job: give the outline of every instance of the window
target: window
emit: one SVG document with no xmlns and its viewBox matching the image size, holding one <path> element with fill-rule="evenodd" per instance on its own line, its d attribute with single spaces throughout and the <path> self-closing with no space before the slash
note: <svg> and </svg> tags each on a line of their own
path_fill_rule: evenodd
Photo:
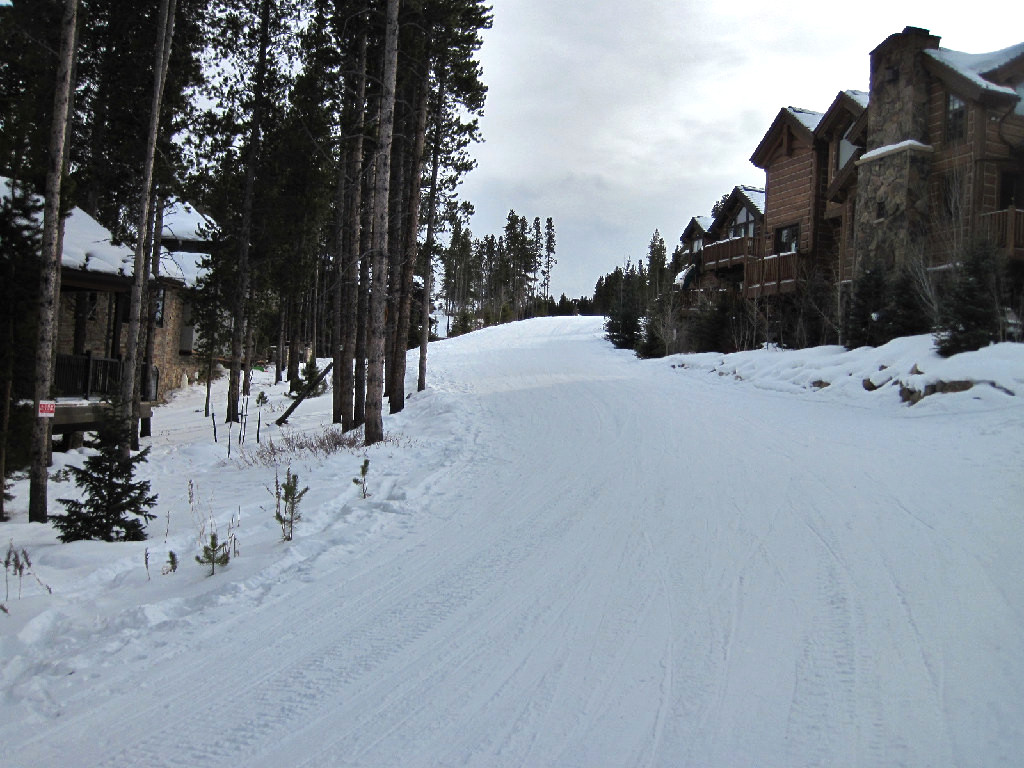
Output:
<svg viewBox="0 0 1024 768">
<path fill-rule="evenodd" d="M 737 214 L 732 221 L 729 233 L 729 237 L 749 237 L 754 235 L 754 218 L 750 211 L 744 207 Z"/>
<path fill-rule="evenodd" d="M 964 140 L 966 131 L 966 120 L 967 110 L 965 102 L 957 96 L 951 93 L 947 98 L 946 123 L 946 140 L 950 142 Z"/>
<path fill-rule="evenodd" d="M 797 252 L 799 239 L 799 224 L 794 224 L 776 229 L 775 234 L 775 245 L 774 252 L 778 254 L 785 254 Z"/>
<path fill-rule="evenodd" d="M 851 125 L 846 131 L 840 139 L 836 147 L 835 160 L 835 171 L 838 172 L 844 168 L 853 156 L 857 148 L 855 144 L 849 139 L 853 126 Z"/>
</svg>

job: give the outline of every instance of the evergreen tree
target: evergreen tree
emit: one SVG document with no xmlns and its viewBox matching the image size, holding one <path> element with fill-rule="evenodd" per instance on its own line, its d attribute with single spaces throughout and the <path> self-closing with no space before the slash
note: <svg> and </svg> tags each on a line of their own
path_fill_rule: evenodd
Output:
<svg viewBox="0 0 1024 768">
<path fill-rule="evenodd" d="M 551 217 L 547 217 L 545 224 L 543 265 L 541 269 L 542 281 L 542 294 L 545 299 L 550 298 L 551 277 L 553 268 L 558 263 L 555 257 L 556 241 L 555 228 Z"/>
<path fill-rule="evenodd" d="M 66 515 L 53 517 L 54 526 L 61 532 L 59 538 L 65 542 L 85 539 L 109 541 L 140 541 L 146 539 L 145 524 L 156 516 L 148 511 L 157 500 L 157 494 L 150 494 L 150 481 L 133 479 L 137 464 L 147 461 L 149 447 L 133 456 L 123 457 L 119 447 L 125 438 L 126 425 L 118 420 L 108 417 L 97 434 L 97 454 L 86 459 L 83 468 L 69 467 L 76 485 L 84 491 L 85 500 L 59 499 L 68 511 Z"/>
<path fill-rule="evenodd" d="M 35 322 L 33 288 L 38 282 L 38 253 L 40 245 L 39 201 L 24 191 L 0 186 L 0 399 L 0 473 L 5 489 L 8 470 L 24 466 L 29 459 L 24 447 L 30 427 L 25 408 L 17 409 L 18 401 L 31 398 L 32 392 L 31 370 L 16 362 L 31 359 L 34 353 Z M 11 499 L 5 491 L 0 499 L 0 520 L 6 519 L 4 502 Z"/>
<path fill-rule="evenodd" d="M 913 275 L 908 269 L 901 269 L 896 275 L 892 283 L 888 305 L 885 315 L 885 332 L 889 339 L 926 333 L 932 330 L 930 318 L 922 300 Z"/>
<path fill-rule="evenodd" d="M 869 264 L 864 267 L 854 282 L 851 301 L 844 328 L 845 345 L 848 350 L 863 346 L 879 346 L 887 341 L 885 314 L 888 303 L 888 288 L 884 268 L 879 264 Z"/>
<path fill-rule="evenodd" d="M 655 229 L 648 247 L 649 300 L 654 301 L 666 287 L 667 251 L 665 242 L 659 231 Z"/>
<path fill-rule="evenodd" d="M 625 269 L 617 267 L 614 271 L 605 277 L 602 289 L 605 312 L 607 318 L 605 328 L 607 338 L 618 348 L 637 350 L 642 342 L 642 320 L 645 308 L 644 298 L 647 291 L 647 277 L 642 265 L 638 266 L 627 262 Z"/>
<path fill-rule="evenodd" d="M 202 544 L 203 550 L 202 555 L 196 555 L 194 560 L 201 565 L 209 565 L 211 569 L 209 575 L 214 575 L 216 566 L 226 566 L 230 559 L 229 542 L 219 542 L 217 532 L 210 532 L 209 543 Z"/>
<path fill-rule="evenodd" d="M 969 247 L 965 256 L 955 273 L 952 285 L 940 310 L 940 324 L 935 336 L 938 353 L 943 356 L 979 349 L 999 339 L 1001 306 L 999 287 L 1000 270 L 995 248 L 987 243 L 978 242 Z"/>
</svg>

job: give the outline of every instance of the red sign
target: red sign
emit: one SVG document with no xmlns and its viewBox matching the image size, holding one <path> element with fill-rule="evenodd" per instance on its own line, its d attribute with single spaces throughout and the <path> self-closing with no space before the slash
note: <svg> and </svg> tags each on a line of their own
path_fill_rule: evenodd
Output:
<svg viewBox="0 0 1024 768">
<path fill-rule="evenodd" d="M 38 416 L 42 418 L 51 418 L 55 417 L 56 405 L 56 401 L 40 401 L 39 407 Z"/>
</svg>

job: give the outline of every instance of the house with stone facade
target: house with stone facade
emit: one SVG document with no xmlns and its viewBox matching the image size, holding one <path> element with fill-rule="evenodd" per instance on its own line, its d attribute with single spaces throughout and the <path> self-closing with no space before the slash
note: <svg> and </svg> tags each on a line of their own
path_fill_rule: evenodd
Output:
<svg viewBox="0 0 1024 768">
<path fill-rule="evenodd" d="M 765 174 L 764 196 L 741 215 L 736 190 L 703 238 L 698 289 L 705 286 L 709 277 L 756 304 L 763 319 L 793 311 L 801 295 L 825 285 L 837 319 L 841 316 L 854 279 L 867 264 L 893 270 L 912 263 L 937 276 L 960 258 L 967 243 L 985 238 L 1011 259 L 1024 261 L 1024 43 L 994 53 L 968 54 L 940 48 L 940 38 L 923 29 L 909 27 L 887 38 L 870 53 L 870 91 L 841 90 L 824 113 L 791 107 L 781 109 L 750 158 Z M 785 327 L 783 320 L 765 327 Z M 734 222 L 736 214 L 751 218 Z"/>
<path fill-rule="evenodd" d="M 893 267 L 920 258 L 934 271 L 958 257 L 958 247 L 978 237 L 989 238 L 1011 258 L 1024 258 L 1024 94 L 1024 43 L 989 54 L 967 54 L 940 48 L 940 38 L 922 29 L 910 27 L 889 37 L 871 52 L 870 86 L 864 152 L 858 157 L 854 229 L 856 259 L 861 263 L 878 263 Z"/>
</svg>

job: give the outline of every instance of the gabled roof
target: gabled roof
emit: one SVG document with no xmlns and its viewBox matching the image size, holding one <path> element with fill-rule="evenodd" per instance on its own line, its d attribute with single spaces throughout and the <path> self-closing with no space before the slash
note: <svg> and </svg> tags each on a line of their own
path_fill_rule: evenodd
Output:
<svg viewBox="0 0 1024 768">
<path fill-rule="evenodd" d="M 709 216 L 694 216 L 684 229 L 680 239 L 682 243 L 693 237 L 706 234 L 715 220 Z"/>
<path fill-rule="evenodd" d="M 866 108 L 868 103 L 868 94 L 862 91 L 846 90 L 838 93 L 830 106 L 822 116 L 814 131 L 816 136 L 829 136 L 835 128 L 846 124 L 848 120 L 856 120 Z"/>
<path fill-rule="evenodd" d="M 216 224 L 207 216 L 201 213 L 194 205 L 178 200 L 172 200 L 164 212 L 163 219 L 162 237 L 166 240 L 171 240 L 187 243 L 204 243 L 208 245 L 217 229 Z"/>
<path fill-rule="evenodd" d="M 740 185 L 734 189 L 734 195 L 737 194 L 747 201 L 757 212 L 763 215 L 765 210 L 766 193 L 764 188 L 745 185 Z"/>
<path fill-rule="evenodd" d="M 740 206 L 744 206 L 756 213 L 758 218 L 763 218 L 765 207 L 765 192 L 764 188 L 745 185 L 739 185 L 734 188 L 721 207 L 718 216 L 714 218 L 712 224 L 708 229 L 709 234 L 716 236 L 723 225 L 731 220 L 733 215 Z"/>
<path fill-rule="evenodd" d="M 823 115 L 815 111 L 790 106 L 780 110 L 775 119 L 750 158 L 751 162 L 759 168 L 765 168 L 772 149 L 788 130 L 800 138 L 809 145 L 813 143 L 813 133 Z"/>
<path fill-rule="evenodd" d="M 116 277 L 132 277 L 134 269 L 134 248 L 114 243 L 112 233 L 82 209 L 74 207 L 65 219 L 61 259 L 62 269 Z M 164 253 L 161 259 L 161 275 L 193 286 L 201 271 L 195 256 Z M 11 193 L 11 181 L 0 176 L 0 197 L 8 197 Z M 41 201 L 39 196 L 32 195 Z"/>
<path fill-rule="evenodd" d="M 926 61 L 930 62 L 932 71 L 962 95 L 973 100 L 989 103 L 1017 103 L 1019 110 L 1024 94 L 1024 42 L 992 53 L 972 54 L 941 48 L 924 50 Z"/>
</svg>

